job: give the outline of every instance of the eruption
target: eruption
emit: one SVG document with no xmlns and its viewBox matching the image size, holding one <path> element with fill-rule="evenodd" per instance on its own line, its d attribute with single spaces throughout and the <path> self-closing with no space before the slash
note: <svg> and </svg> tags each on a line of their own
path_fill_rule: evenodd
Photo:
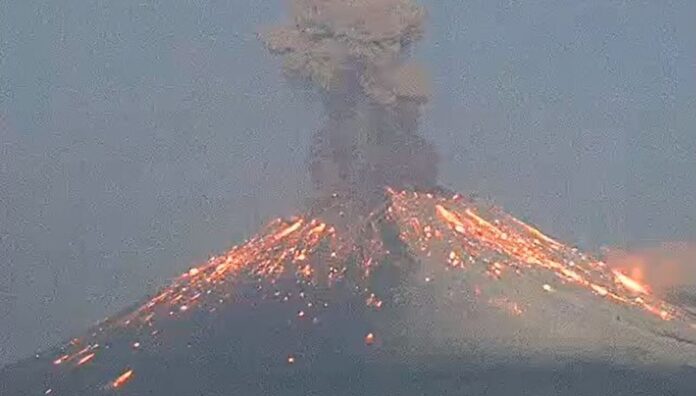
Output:
<svg viewBox="0 0 696 396">
<path fill-rule="evenodd" d="M 405 60 L 409 47 L 421 37 L 424 11 L 407 0 L 293 0 L 293 24 L 268 31 L 262 36 L 270 51 L 284 55 L 288 72 L 317 86 L 323 97 L 327 115 L 326 124 L 316 133 L 309 167 L 320 196 L 312 207 L 296 217 L 274 220 L 248 240 L 182 273 L 155 295 L 94 326 L 88 333 L 0 372 L 0 395 L 198 394 L 382 394 L 386 383 L 394 394 L 441 394 L 436 389 L 416 390 L 403 373 L 437 365 L 435 351 L 446 357 L 444 365 L 456 378 L 462 377 L 449 358 L 473 355 L 461 352 L 455 341 L 465 340 L 480 350 L 490 339 L 508 353 L 520 354 L 520 344 L 560 353 L 552 347 L 566 342 L 583 351 L 636 350 L 643 359 L 661 359 L 679 364 L 696 364 L 696 318 L 693 312 L 656 295 L 641 277 L 572 248 L 497 207 L 437 188 L 437 157 L 432 146 L 417 134 L 419 107 L 427 100 L 427 82 L 421 69 Z M 438 350 L 436 335 L 449 326 L 453 331 Z M 496 372 L 485 385 L 484 393 L 501 380 Z M 649 394 L 670 394 L 662 388 Z"/>
<path fill-rule="evenodd" d="M 651 356 L 695 362 L 696 319 L 692 313 L 653 294 L 646 285 L 594 258 L 560 242 L 494 206 L 478 203 L 457 194 L 387 190 L 385 203 L 376 207 L 360 222 L 337 228 L 329 219 L 347 202 L 338 196 L 323 210 L 287 219 L 277 219 L 250 240 L 181 274 L 171 285 L 143 303 L 101 323 L 84 336 L 71 341 L 37 361 L 31 360 L 0 376 L 8 394 L 93 394 L 131 389 L 133 394 L 171 393 L 190 382 L 195 384 L 202 370 L 214 370 L 209 363 L 198 366 L 191 353 L 206 361 L 222 357 L 220 376 L 229 377 L 229 367 L 257 367 L 322 367 L 322 355 L 336 356 L 342 345 L 353 345 L 358 354 L 381 357 L 402 353 L 404 346 L 397 335 L 403 330 L 410 331 L 425 319 L 413 319 L 411 306 L 428 306 L 432 313 L 455 303 L 456 310 L 485 309 L 494 321 L 482 321 L 486 335 L 496 334 L 501 328 L 519 336 L 522 328 L 542 335 L 544 346 L 554 345 L 554 337 L 575 343 L 577 337 L 590 337 L 583 348 L 604 347 L 607 341 L 587 336 L 586 319 L 606 338 L 642 350 Z M 174 361 L 187 367 L 176 380 L 170 371 L 159 372 L 153 368 Z M 352 355 L 337 355 L 345 359 L 357 359 Z M 460 332 L 473 333 L 471 329 L 463 326 Z M 15 389 L 30 390 L 25 393 L 13 393 Z M 446 346 L 453 353 L 451 339 Z"/>
<path fill-rule="evenodd" d="M 382 197 L 385 186 L 431 188 L 437 183 L 437 155 L 432 145 L 418 135 L 418 119 L 421 106 L 428 99 L 428 83 L 424 70 L 406 60 L 410 48 L 423 34 L 424 10 L 409 0 L 292 0 L 292 24 L 267 31 L 261 37 L 271 52 L 284 55 L 286 71 L 316 86 L 322 95 L 326 114 L 325 124 L 314 136 L 309 165 L 311 177 L 321 197 L 336 194 L 347 197 L 360 207 L 366 208 Z"/>
</svg>

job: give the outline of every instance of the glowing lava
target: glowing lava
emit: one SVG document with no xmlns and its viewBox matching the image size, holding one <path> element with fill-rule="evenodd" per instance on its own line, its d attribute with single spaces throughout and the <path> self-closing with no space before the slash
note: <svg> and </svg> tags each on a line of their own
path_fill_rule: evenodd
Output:
<svg viewBox="0 0 696 396">
<path fill-rule="evenodd" d="M 649 294 L 649 290 L 647 285 L 643 285 L 638 280 L 633 277 L 629 277 L 618 270 L 612 270 L 613 274 L 615 275 L 617 283 L 619 283 L 628 289 L 636 293 L 641 294 Z"/>
<path fill-rule="evenodd" d="M 335 213 L 343 213 L 339 197 L 325 210 L 316 210 L 314 216 L 301 216 L 286 220 L 278 219 L 270 223 L 262 232 L 228 251 L 186 271 L 169 286 L 132 311 L 104 322 L 88 337 L 71 341 L 53 360 L 54 365 L 63 367 L 65 362 L 76 361 L 72 369 L 80 368 L 104 351 L 98 346 L 112 329 L 129 329 L 132 336 L 126 345 L 131 354 L 138 354 L 142 346 L 157 343 L 161 324 L 201 312 L 213 314 L 223 305 L 233 303 L 235 288 L 241 278 L 258 280 L 258 288 L 268 298 L 282 303 L 291 300 L 301 301 L 302 307 L 292 313 L 296 320 L 317 324 L 316 308 L 328 306 L 302 292 L 297 295 L 273 287 L 279 279 L 290 279 L 310 290 L 314 287 L 331 287 L 340 281 L 349 278 L 367 307 L 378 312 L 391 304 L 368 286 L 373 275 L 382 266 L 395 262 L 398 254 L 430 258 L 427 265 L 485 275 L 489 281 L 472 286 L 472 293 L 484 303 L 515 317 L 525 315 L 530 303 L 521 303 L 492 286 L 499 280 L 525 273 L 544 274 L 538 285 L 539 294 L 549 297 L 565 290 L 575 290 L 595 298 L 645 312 L 662 320 L 687 319 L 687 313 L 651 294 L 649 288 L 638 279 L 609 268 L 606 264 L 559 242 L 497 208 L 480 205 L 459 196 L 405 191 L 397 192 L 388 188 L 384 204 L 356 223 L 334 223 Z M 396 253 L 387 248 L 382 229 L 387 226 L 398 231 L 399 243 L 410 252 Z M 133 377 L 134 369 L 127 369 L 109 384 L 112 389 L 124 386 Z M 364 335 L 364 345 L 377 347 L 375 334 Z M 425 277 L 426 283 L 437 283 L 440 278 L 429 275 Z M 291 366 L 297 359 L 290 354 L 285 359 Z"/>
<path fill-rule="evenodd" d="M 132 369 L 129 369 L 125 371 L 120 375 L 111 383 L 111 387 L 114 388 L 119 388 L 126 384 L 129 380 L 130 381 L 133 376 L 134 372 Z"/>
</svg>

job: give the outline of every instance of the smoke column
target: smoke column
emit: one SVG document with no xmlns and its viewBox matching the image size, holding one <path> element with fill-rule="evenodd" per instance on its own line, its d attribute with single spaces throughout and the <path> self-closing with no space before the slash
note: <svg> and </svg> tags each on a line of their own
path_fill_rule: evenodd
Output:
<svg viewBox="0 0 696 396">
<path fill-rule="evenodd" d="M 326 114 L 325 124 L 314 134 L 309 162 L 312 181 L 321 196 L 337 193 L 348 197 L 357 203 L 366 204 L 381 196 L 385 186 L 431 188 L 437 183 L 437 155 L 432 145 L 418 135 L 418 120 L 421 107 L 427 101 L 429 88 L 424 70 L 406 60 L 410 48 L 422 35 L 424 10 L 410 0 L 291 0 L 292 23 L 263 32 L 261 38 L 271 52 L 284 56 L 286 71 L 292 76 L 307 81 L 318 88 L 322 96 Z"/>
</svg>

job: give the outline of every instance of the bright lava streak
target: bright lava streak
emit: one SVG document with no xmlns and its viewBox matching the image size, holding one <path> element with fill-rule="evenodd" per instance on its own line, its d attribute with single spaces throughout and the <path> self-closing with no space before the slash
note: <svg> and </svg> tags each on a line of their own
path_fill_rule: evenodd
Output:
<svg viewBox="0 0 696 396">
<path fill-rule="evenodd" d="M 649 294 L 649 290 L 644 286 L 637 281 L 625 275 L 616 269 L 612 271 L 615 276 L 617 282 L 621 284 L 628 289 L 636 293 L 643 294 Z"/>
<path fill-rule="evenodd" d="M 132 377 L 134 372 L 131 368 L 123 373 L 112 382 L 111 386 L 114 388 L 118 388 L 122 386 L 128 382 Z"/>
<path fill-rule="evenodd" d="M 296 231 L 302 226 L 304 220 L 300 219 L 299 220 L 276 235 L 275 238 L 276 240 L 280 240 L 291 234 Z"/>
<path fill-rule="evenodd" d="M 77 366 L 80 366 L 88 362 L 94 358 L 95 354 L 96 353 L 91 353 L 83 357 L 77 362 Z"/>
</svg>

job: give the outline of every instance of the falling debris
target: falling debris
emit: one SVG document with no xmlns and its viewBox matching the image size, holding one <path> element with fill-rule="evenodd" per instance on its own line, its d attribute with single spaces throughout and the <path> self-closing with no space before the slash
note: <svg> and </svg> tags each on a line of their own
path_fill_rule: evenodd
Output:
<svg viewBox="0 0 696 396">
<path fill-rule="evenodd" d="M 134 372 L 132 369 L 128 369 L 120 375 L 111 383 L 111 387 L 115 389 L 121 387 L 131 380 L 132 376 L 133 376 Z"/>
<path fill-rule="evenodd" d="M 80 366 L 88 362 L 94 358 L 95 354 L 96 353 L 91 353 L 81 358 L 77 363 L 78 366 Z"/>
<path fill-rule="evenodd" d="M 68 355 L 64 355 L 54 360 L 53 363 L 55 365 L 59 365 L 66 361 L 69 357 Z"/>
<path fill-rule="evenodd" d="M 371 333 L 371 332 L 367 334 L 364 339 L 366 345 L 373 345 L 375 341 L 375 337 L 373 333 Z"/>
</svg>

